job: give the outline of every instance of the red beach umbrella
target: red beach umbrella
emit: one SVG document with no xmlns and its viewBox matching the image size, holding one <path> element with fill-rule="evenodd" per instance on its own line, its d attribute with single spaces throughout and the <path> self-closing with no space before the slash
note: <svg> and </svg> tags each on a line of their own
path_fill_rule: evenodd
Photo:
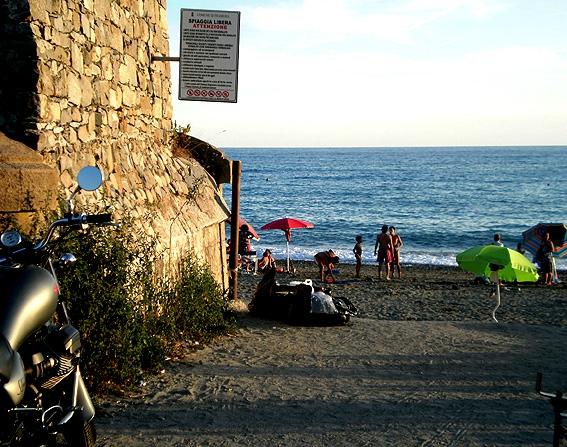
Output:
<svg viewBox="0 0 567 447">
<path fill-rule="evenodd" d="M 310 228 L 314 228 L 314 224 L 310 222 L 295 218 L 285 217 L 270 222 L 262 226 L 261 230 L 283 230 L 286 238 L 287 254 L 287 270 L 289 271 L 290 266 L 289 247 L 289 243 L 291 239 L 291 230 L 294 229 Z"/>
<path fill-rule="evenodd" d="M 250 232 L 255 240 L 260 240 L 260 237 L 256 231 L 251 224 L 244 219 L 245 218 L 240 217 L 239 220 L 239 227 L 240 229 L 243 225 L 247 225 L 248 227 L 249 232 Z"/>
</svg>

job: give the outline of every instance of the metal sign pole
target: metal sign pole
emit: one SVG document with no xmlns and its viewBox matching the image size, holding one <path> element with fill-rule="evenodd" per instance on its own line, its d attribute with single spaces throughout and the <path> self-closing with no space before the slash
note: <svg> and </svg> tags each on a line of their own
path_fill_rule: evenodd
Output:
<svg viewBox="0 0 567 447">
<path fill-rule="evenodd" d="M 231 242 L 230 249 L 229 270 L 230 274 L 229 281 L 229 287 L 231 291 L 231 297 L 234 301 L 238 299 L 238 265 L 237 261 L 239 242 L 239 229 L 240 207 L 240 189 L 241 167 L 242 162 L 236 159 L 232 164 L 232 194 L 231 227 Z"/>
</svg>

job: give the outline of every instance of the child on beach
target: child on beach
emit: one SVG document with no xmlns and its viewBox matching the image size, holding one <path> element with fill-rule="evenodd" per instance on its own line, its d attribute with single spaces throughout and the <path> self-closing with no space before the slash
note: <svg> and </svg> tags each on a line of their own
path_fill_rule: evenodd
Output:
<svg viewBox="0 0 567 447">
<path fill-rule="evenodd" d="M 360 271 L 362 263 L 362 240 L 363 242 L 362 236 L 359 235 L 355 237 L 356 243 L 353 249 L 353 252 L 355 255 L 356 264 L 355 269 L 356 274 L 355 275 L 356 278 L 360 278 Z"/>
<path fill-rule="evenodd" d="M 392 238 L 388 231 L 389 231 L 388 225 L 382 225 L 381 232 L 377 236 L 374 251 L 374 255 L 377 255 L 378 269 L 378 277 L 380 280 L 381 276 L 382 265 L 385 264 L 386 268 L 386 280 L 390 281 L 390 264 L 393 258 L 393 245 Z"/>
</svg>

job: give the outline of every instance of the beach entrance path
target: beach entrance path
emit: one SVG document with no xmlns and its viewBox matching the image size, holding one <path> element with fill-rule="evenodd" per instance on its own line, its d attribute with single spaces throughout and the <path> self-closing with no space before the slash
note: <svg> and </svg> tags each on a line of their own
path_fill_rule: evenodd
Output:
<svg viewBox="0 0 567 447">
<path fill-rule="evenodd" d="M 147 394 L 106 405 L 97 423 L 102 446 L 185 446 L 189 445 L 258 446 L 321 446 L 334 445 L 375 446 L 548 446 L 551 442 L 552 411 L 546 400 L 537 396 L 534 391 L 536 371 L 545 371 L 544 381 L 557 382 L 559 373 L 565 373 L 563 348 L 567 342 L 567 332 L 561 328 L 514 324 L 498 325 L 487 322 L 405 322 L 356 319 L 352 325 L 345 327 L 292 327 L 273 322 L 249 320 L 239 336 L 228 338 L 193 355 L 187 361 L 175 364 L 148 386 Z"/>
</svg>

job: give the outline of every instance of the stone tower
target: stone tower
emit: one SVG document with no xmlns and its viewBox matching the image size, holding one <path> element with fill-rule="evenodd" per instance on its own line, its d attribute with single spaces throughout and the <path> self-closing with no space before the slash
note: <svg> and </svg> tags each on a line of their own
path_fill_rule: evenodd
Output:
<svg viewBox="0 0 567 447">
<path fill-rule="evenodd" d="M 169 63 L 151 61 L 151 55 L 168 55 L 166 0 L 0 0 L 0 105 L 0 131 L 11 139 L 24 143 L 42 157 L 44 163 L 54 169 L 64 194 L 74 187 L 75 175 L 83 165 L 95 164 L 102 168 L 106 179 L 105 190 L 96 197 L 82 196 L 94 204 L 104 199 L 114 210 L 116 218 L 129 217 L 146 233 L 156 237 L 169 265 L 190 249 L 210 264 L 219 282 L 226 285 L 225 222 L 228 212 L 222 199 L 220 182 L 228 181 L 227 176 L 215 178 L 193 159 L 173 156 L 170 140 L 172 129 L 172 107 Z"/>
</svg>

